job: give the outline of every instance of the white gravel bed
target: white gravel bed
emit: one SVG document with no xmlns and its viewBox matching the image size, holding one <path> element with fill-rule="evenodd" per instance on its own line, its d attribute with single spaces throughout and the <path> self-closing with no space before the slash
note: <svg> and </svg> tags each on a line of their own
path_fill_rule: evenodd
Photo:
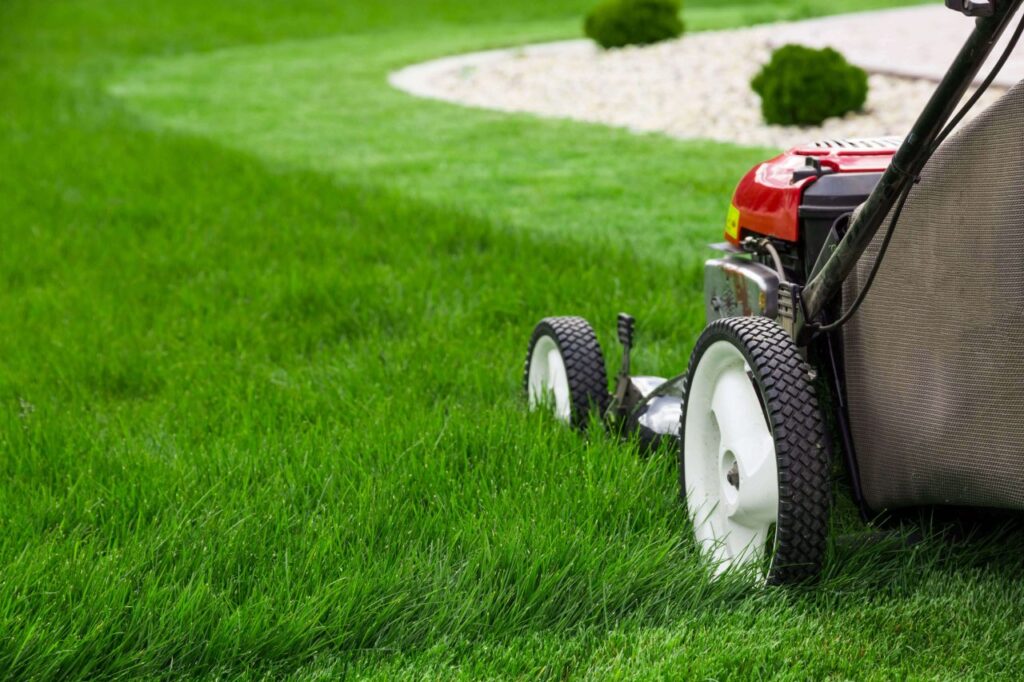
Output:
<svg viewBox="0 0 1024 682">
<path fill-rule="evenodd" d="M 586 40 L 571 41 L 452 57 L 409 67 L 390 75 L 392 85 L 413 94 L 483 108 L 600 123 L 640 132 L 661 132 L 677 138 L 698 138 L 782 148 L 817 139 L 905 134 L 934 89 L 934 82 L 951 60 L 971 22 L 940 6 L 863 14 L 726 31 L 696 33 L 656 45 L 602 51 Z M 879 63 L 880 26 L 891 34 L 911 25 L 915 28 L 904 35 L 888 63 L 912 64 L 911 58 L 900 61 L 902 55 L 915 54 L 931 67 L 915 79 L 878 73 L 879 64 L 863 63 L 870 71 L 870 96 L 864 111 L 808 128 L 769 126 L 762 122 L 759 99 L 748 82 L 768 59 L 773 47 L 789 41 L 820 45 L 830 36 L 842 36 L 844 44 L 836 46 L 856 63 L 858 53 L 844 48 L 861 40 L 872 47 L 865 52 Z M 1020 61 L 1010 64 L 1002 82 L 1017 82 L 1013 71 L 1024 66 Z M 993 87 L 976 110 L 998 97 L 1005 90 Z M 897 16 L 893 22 L 873 15 Z M 935 44 L 947 46 L 942 57 Z M 849 31 L 843 31 L 843 18 L 849 22 Z M 947 22 L 947 14 L 962 22 Z M 929 16 L 937 20 L 929 29 Z"/>
</svg>

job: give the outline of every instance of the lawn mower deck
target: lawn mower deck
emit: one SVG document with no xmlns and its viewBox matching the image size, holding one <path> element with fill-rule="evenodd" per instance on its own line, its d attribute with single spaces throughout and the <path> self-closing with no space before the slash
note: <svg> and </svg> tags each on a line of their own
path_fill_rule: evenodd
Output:
<svg viewBox="0 0 1024 682">
<path fill-rule="evenodd" d="M 635 321 L 620 312 L 617 332 L 624 353 L 613 393 L 608 393 L 604 358 L 590 323 L 578 317 L 546 318 L 536 327 L 528 349 L 524 384 L 530 405 L 551 407 L 558 418 L 584 429 L 595 414 L 620 434 L 636 434 L 646 446 L 671 441 L 678 445 L 680 491 L 699 546 L 716 574 L 731 568 L 753 569 L 767 583 L 795 583 L 818 575 L 826 551 L 831 491 L 830 450 L 842 450 L 855 501 L 866 518 L 878 511 L 924 505 L 953 505 L 1024 509 L 1024 488 L 1017 473 L 1024 465 L 1024 405 L 1017 378 L 1023 379 L 1024 281 L 1019 265 L 1024 252 L 1024 205 L 1018 185 L 1024 178 L 1024 82 L 969 124 L 951 134 L 977 97 L 956 108 L 1022 0 L 947 0 L 947 6 L 977 19 L 974 31 L 907 137 L 827 140 L 798 147 L 754 167 L 741 179 L 726 213 L 725 242 L 713 246 L 722 253 L 705 262 L 704 298 L 708 325 L 696 343 L 686 371 L 670 379 L 631 373 Z M 865 303 L 887 251 L 893 264 L 877 281 L 877 292 Z M 988 82 L 1024 32 L 1022 20 Z"/>
</svg>

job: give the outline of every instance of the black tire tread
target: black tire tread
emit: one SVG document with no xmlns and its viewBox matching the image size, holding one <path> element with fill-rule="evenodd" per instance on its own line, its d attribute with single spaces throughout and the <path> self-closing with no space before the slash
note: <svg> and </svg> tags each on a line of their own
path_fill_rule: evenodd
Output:
<svg viewBox="0 0 1024 682">
<path fill-rule="evenodd" d="M 703 352 L 714 342 L 725 339 L 735 344 L 745 355 L 759 389 L 775 442 L 779 481 L 779 514 L 775 537 L 775 549 L 768 571 L 768 584 L 790 584 L 808 581 L 819 576 L 827 549 L 831 493 L 829 454 L 824 425 L 811 379 L 811 371 L 790 335 L 773 320 L 763 317 L 738 317 L 718 320 L 709 325 L 699 339 L 690 360 L 684 395 Z M 685 496 L 683 457 L 685 406 L 680 427 L 679 472 L 681 494 Z"/>
<path fill-rule="evenodd" d="M 603 416 L 611 399 L 608 390 L 607 373 L 603 353 L 592 326 L 583 318 L 575 316 L 544 317 L 536 326 L 530 340 L 525 361 L 523 384 L 525 392 L 529 390 L 529 367 L 535 344 L 543 336 L 550 336 L 559 348 L 564 362 L 570 391 L 571 411 L 571 423 L 574 428 L 585 429 L 592 413 Z"/>
</svg>

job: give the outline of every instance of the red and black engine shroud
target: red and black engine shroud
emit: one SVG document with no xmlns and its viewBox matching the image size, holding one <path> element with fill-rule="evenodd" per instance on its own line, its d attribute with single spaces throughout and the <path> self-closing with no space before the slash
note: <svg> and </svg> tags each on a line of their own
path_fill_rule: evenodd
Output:
<svg viewBox="0 0 1024 682">
<path fill-rule="evenodd" d="M 770 237 L 783 252 L 801 252 L 807 269 L 813 264 L 828 231 L 837 218 L 852 211 L 866 199 L 889 164 L 900 143 L 900 137 L 853 140 L 828 140 L 795 148 L 757 166 L 746 174 L 735 191 L 727 222 L 726 238 L 736 246 L 746 236 Z"/>
<path fill-rule="evenodd" d="M 849 214 L 866 199 L 878 182 L 900 144 L 900 138 L 886 138 L 822 141 L 794 148 L 753 168 L 740 180 L 728 211 L 725 233 L 729 245 L 737 250 L 748 237 L 767 238 L 778 252 L 789 281 L 803 285 L 818 258 L 827 236 L 839 218 Z M 705 290 L 708 321 L 736 315 L 760 315 L 779 317 L 778 275 L 767 258 L 730 256 L 706 261 Z"/>
</svg>

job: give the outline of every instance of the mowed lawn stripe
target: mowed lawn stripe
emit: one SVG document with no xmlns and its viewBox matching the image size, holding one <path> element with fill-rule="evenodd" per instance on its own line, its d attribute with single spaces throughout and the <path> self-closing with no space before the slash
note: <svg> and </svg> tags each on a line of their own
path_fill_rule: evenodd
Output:
<svg viewBox="0 0 1024 682">
<path fill-rule="evenodd" d="M 696 264 L 693 252 L 720 232 L 728 196 L 742 172 L 767 153 L 711 143 L 682 142 L 655 135 L 640 136 L 598 126 L 476 110 L 415 98 L 391 88 L 386 81 L 389 70 L 450 51 L 477 49 L 515 38 L 503 27 L 450 28 L 442 33 L 396 32 L 385 37 L 359 36 L 234 49 L 151 61 L 113 82 L 109 91 L 149 119 L 176 129 L 201 134 L 276 162 L 325 172 L 344 180 L 380 184 L 437 204 L 457 206 L 515 228 L 574 238 L 583 243 L 619 242 L 661 262 Z M 524 39 L 541 31 L 519 28 Z"/>
</svg>

